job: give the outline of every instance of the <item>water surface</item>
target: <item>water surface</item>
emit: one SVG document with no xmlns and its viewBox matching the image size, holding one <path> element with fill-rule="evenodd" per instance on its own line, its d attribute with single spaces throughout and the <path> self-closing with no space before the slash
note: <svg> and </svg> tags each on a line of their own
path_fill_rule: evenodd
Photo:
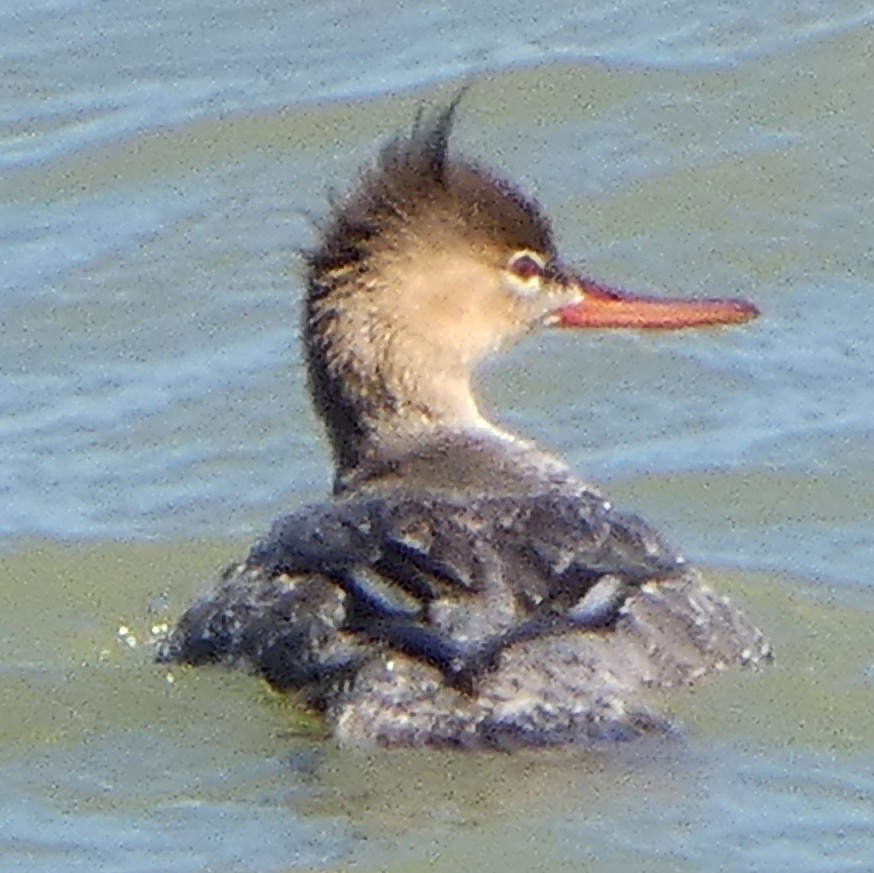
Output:
<svg viewBox="0 0 874 873">
<path fill-rule="evenodd" d="M 116 5 L 57 0 L 0 9 L 3 102 L 0 111 L 0 297 L 2 609 L 0 859 L 5 870 L 112 870 L 469 869 L 471 856 L 485 869 L 786 870 L 867 870 L 874 852 L 871 585 L 874 401 L 871 328 L 874 129 L 866 87 L 872 63 L 871 11 L 860 3 L 722 4 L 553 4 L 543 12 L 510 1 L 472 14 L 461 5 L 239 4 Z M 457 147 L 521 180 L 549 208 L 563 251 L 597 278 L 634 289 L 753 297 L 763 319 L 745 328 L 676 336 L 537 336 L 488 367 L 479 380 L 484 406 L 507 425 L 566 455 L 620 504 L 650 517 L 725 590 L 742 599 L 775 639 L 778 664 L 765 675 L 729 676 L 670 702 L 685 730 L 674 740 L 618 750 L 506 756 L 340 754 L 299 713 L 249 678 L 208 671 L 171 673 L 152 665 L 143 641 L 283 511 L 325 493 L 328 457 L 306 399 L 297 350 L 298 259 L 331 186 L 342 187 L 385 137 L 471 80 L 457 129 Z"/>
</svg>

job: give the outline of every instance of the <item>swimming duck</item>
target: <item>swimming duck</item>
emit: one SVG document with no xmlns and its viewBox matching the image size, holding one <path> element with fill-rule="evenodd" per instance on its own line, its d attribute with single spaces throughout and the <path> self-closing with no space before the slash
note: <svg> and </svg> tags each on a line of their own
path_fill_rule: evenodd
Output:
<svg viewBox="0 0 874 873">
<path fill-rule="evenodd" d="M 316 246 L 307 253 L 303 332 L 309 387 L 332 449 L 335 468 L 334 495 L 277 520 L 268 534 L 183 614 L 160 651 L 162 660 L 186 663 L 244 663 L 321 714 L 340 744 L 505 748 L 611 741 L 672 728 L 652 699 L 652 690 L 680 686 L 732 665 L 757 665 L 772 656 L 766 638 L 731 602 L 711 590 L 692 567 L 640 518 L 615 510 L 598 489 L 577 477 L 561 460 L 486 420 L 472 392 L 472 375 L 482 360 L 540 327 L 672 329 L 746 322 L 758 315 L 754 305 L 738 300 L 669 300 L 627 295 L 578 276 L 558 256 L 549 222 L 537 203 L 500 175 L 449 152 L 457 99 L 444 109 L 418 117 L 411 131 L 390 141 L 320 228 Z"/>
</svg>

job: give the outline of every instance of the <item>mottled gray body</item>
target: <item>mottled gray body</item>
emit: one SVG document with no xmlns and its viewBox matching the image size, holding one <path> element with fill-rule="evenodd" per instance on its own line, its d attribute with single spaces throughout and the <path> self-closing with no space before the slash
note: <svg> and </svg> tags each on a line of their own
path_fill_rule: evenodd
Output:
<svg viewBox="0 0 874 873">
<path fill-rule="evenodd" d="M 519 475 L 500 489 L 499 465 L 476 466 L 495 451 L 494 441 L 454 441 L 444 460 L 476 483 L 473 470 L 492 470 L 492 491 L 422 487 L 414 468 L 427 456 L 431 472 L 439 445 L 393 466 L 382 484 L 371 479 L 349 494 L 280 519 L 244 563 L 230 568 L 222 581 L 181 618 L 164 656 L 191 663 L 247 662 L 279 688 L 299 690 L 305 701 L 324 712 L 333 734 L 345 744 L 414 744 L 509 747 L 624 738 L 669 725 L 648 701 L 648 690 L 685 684 L 730 665 L 756 664 L 771 657 L 763 636 L 731 603 L 708 590 L 693 571 L 640 519 L 615 512 L 598 494 L 566 474 L 552 458 L 536 489 L 519 494 L 534 470 L 535 454 L 506 448 L 503 461 Z M 533 463 L 527 471 L 519 455 Z"/>
</svg>

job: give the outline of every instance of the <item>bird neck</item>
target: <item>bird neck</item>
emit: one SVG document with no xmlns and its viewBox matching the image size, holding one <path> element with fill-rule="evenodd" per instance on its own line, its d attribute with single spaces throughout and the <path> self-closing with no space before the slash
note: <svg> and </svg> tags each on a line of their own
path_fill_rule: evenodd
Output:
<svg viewBox="0 0 874 873">
<path fill-rule="evenodd" d="M 337 275 L 311 279 L 304 328 L 310 389 L 316 411 L 323 420 L 334 456 L 338 481 L 365 463 L 398 445 L 429 438 L 434 432 L 495 430 L 481 415 L 472 391 L 472 377 L 477 361 L 440 342 L 433 326 L 405 318 L 404 313 L 387 307 L 378 289 L 360 288 L 360 281 Z"/>
</svg>

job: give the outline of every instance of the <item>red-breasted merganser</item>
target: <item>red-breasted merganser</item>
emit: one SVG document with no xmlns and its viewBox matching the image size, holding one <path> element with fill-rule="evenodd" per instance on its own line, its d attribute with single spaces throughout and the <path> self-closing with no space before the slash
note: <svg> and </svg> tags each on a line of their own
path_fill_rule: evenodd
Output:
<svg viewBox="0 0 874 873">
<path fill-rule="evenodd" d="M 598 490 L 577 478 L 561 461 L 485 420 L 471 392 L 472 372 L 486 356 L 542 326 L 670 328 L 746 322 L 758 312 L 740 300 L 678 301 L 632 297 L 582 279 L 559 261 L 549 223 L 536 203 L 487 169 L 449 154 L 448 144 L 457 100 L 442 112 L 419 116 L 411 133 L 390 142 L 348 195 L 335 205 L 307 259 L 304 335 L 310 390 L 337 464 L 333 498 L 278 520 L 266 538 L 185 613 L 163 647 L 163 659 L 191 663 L 245 661 L 278 688 L 292 690 L 323 714 L 331 733 L 343 744 L 418 745 L 502 748 L 624 738 L 670 726 L 648 698 L 649 689 L 683 685 L 730 664 L 756 664 L 771 657 L 762 634 L 734 606 L 702 584 L 697 573 L 641 519 L 615 511 Z"/>
</svg>

